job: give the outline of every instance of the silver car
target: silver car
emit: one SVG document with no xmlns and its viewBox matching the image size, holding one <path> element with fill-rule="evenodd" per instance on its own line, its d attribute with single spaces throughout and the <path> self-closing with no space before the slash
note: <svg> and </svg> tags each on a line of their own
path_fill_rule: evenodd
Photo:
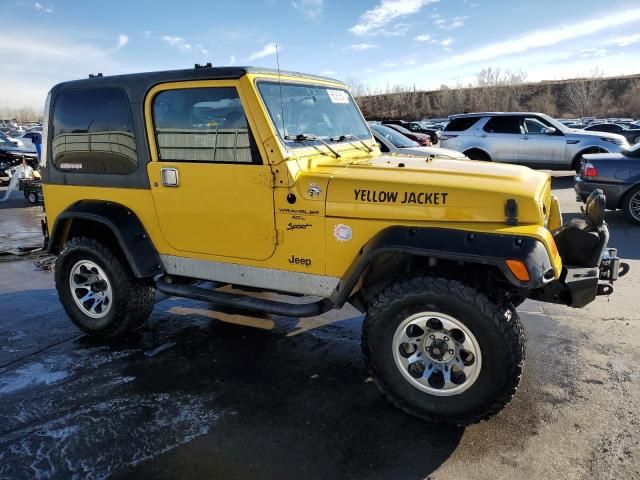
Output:
<svg viewBox="0 0 640 480">
<path fill-rule="evenodd" d="M 393 153 L 398 154 L 428 157 L 435 156 L 442 158 L 461 160 L 466 159 L 465 155 L 457 151 L 447 149 L 438 147 L 427 147 L 418 145 L 417 143 L 395 130 L 384 125 L 376 124 L 368 124 L 380 149 L 384 153 Z"/>
<path fill-rule="evenodd" d="M 545 114 L 521 112 L 509 113 L 494 113 L 477 113 L 451 116 L 451 120 L 442 133 L 441 138 L 441 146 L 456 150 L 475 160 L 515 163 L 541 168 L 565 170 L 570 169 L 579 170 L 582 155 L 590 153 L 617 153 L 630 146 L 622 135 L 600 132 L 590 132 L 569 128 Z"/>
</svg>

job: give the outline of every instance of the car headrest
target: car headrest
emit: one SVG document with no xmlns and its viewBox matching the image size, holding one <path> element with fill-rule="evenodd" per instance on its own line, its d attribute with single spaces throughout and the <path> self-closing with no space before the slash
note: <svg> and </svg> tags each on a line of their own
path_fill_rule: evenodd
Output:
<svg viewBox="0 0 640 480">
<path fill-rule="evenodd" d="M 606 197 L 601 189 L 596 189 L 588 196 L 585 202 L 585 210 L 586 220 L 591 227 L 598 229 L 604 224 L 604 215 L 606 203 Z"/>
</svg>

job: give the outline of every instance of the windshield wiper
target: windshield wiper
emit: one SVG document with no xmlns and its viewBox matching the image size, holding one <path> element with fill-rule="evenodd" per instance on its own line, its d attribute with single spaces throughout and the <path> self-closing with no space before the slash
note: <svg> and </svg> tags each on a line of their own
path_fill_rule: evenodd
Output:
<svg viewBox="0 0 640 480">
<path fill-rule="evenodd" d="M 335 141 L 340 142 L 345 141 L 356 148 L 358 148 L 355 143 L 348 140 L 349 139 L 355 139 L 357 140 L 364 146 L 368 153 L 374 152 L 373 151 L 373 149 L 362 140 L 354 135 L 350 134 L 345 134 L 337 137 L 330 138 L 331 141 Z"/>
<path fill-rule="evenodd" d="M 323 144 L 330 151 L 334 154 L 336 158 L 341 158 L 341 155 L 335 150 L 326 142 L 319 138 L 313 135 L 307 134 L 300 134 L 293 136 L 289 135 L 285 135 L 284 138 L 286 140 L 292 140 L 301 143 L 308 141 L 317 141 Z"/>
</svg>

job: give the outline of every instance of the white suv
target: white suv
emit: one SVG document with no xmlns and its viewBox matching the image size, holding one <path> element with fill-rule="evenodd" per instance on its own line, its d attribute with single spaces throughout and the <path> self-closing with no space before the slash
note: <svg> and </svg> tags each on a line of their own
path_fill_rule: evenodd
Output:
<svg viewBox="0 0 640 480">
<path fill-rule="evenodd" d="M 515 163 L 536 167 L 562 170 L 567 169 L 579 169 L 582 155 L 590 153 L 612 153 L 619 152 L 630 145 L 623 136 L 601 132 L 589 132 L 569 128 L 545 114 L 521 112 L 509 113 L 476 113 L 453 116 L 441 135 L 442 147 L 460 151 L 470 158 L 476 160 Z"/>
</svg>

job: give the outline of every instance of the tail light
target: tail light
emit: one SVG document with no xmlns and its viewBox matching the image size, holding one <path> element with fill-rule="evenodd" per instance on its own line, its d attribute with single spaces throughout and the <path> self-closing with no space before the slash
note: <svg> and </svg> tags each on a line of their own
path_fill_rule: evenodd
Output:
<svg viewBox="0 0 640 480">
<path fill-rule="evenodd" d="M 599 174 L 596 168 L 592 163 L 588 162 L 587 162 L 582 166 L 581 176 L 586 178 L 595 177 Z"/>
</svg>

